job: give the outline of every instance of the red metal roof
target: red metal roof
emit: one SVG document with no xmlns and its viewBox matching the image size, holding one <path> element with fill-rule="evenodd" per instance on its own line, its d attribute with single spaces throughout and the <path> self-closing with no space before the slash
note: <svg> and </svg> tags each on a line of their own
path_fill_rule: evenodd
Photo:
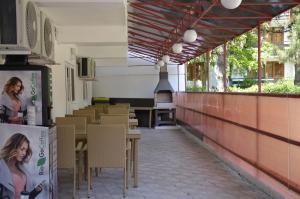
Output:
<svg viewBox="0 0 300 199">
<path fill-rule="evenodd" d="M 270 20 L 281 13 L 288 10 L 296 5 L 300 4 L 300 0 L 243 0 L 240 6 L 236 9 L 230 10 L 223 7 L 219 0 L 130 0 L 128 7 L 128 34 L 129 52 L 134 54 L 145 55 L 144 59 L 154 63 L 166 54 L 170 55 L 172 62 L 181 64 L 214 48 L 258 26 L 258 24 Z M 192 28 L 197 31 L 198 37 L 196 41 L 192 43 L 184 43 L 183 40 L 183 34 L 188 28 Z M 178 42 L 183 43 L 183 52 L 180 54 L 174 54 L 172 51 L 172 45 Z"/>
</svg>

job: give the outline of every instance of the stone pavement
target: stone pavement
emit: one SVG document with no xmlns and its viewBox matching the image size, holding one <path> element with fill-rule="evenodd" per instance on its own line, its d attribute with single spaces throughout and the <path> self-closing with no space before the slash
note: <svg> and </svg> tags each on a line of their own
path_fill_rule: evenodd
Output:
<svg viewBox="0 0 300 199">
<path fill-rule="evenodd" d="M 165 130 L 141 129 L 142 133 L 142 138 L 140 144 L 140 157 L 139 188 L 133 188 L 133 180 L 130 179 L 127 199 L 267 199 L 271 197 L 262 192 L 256 187 L 248 182 L 233 171 L 206 150 L 189 138 L 180 130 Z M 122 170 L 108 169 L 103 169 L 99 177 L 94 178 L 93 192 L 90 198 L 101 199 L 122 199 Z M 63 171 L 59 173 L 59 199 L 65 199 L 72 198 L 72 173 Z M 76 198 L 87 198 L 87 187 L 86 182 L 80 186 L 80 190 L 78 190 Z"/>
</svg>

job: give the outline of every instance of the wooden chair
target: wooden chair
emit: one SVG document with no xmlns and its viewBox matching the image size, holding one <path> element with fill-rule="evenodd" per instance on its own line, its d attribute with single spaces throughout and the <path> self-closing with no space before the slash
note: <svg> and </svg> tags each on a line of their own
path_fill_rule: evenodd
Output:
<svg viewBox="0 0 300 199">
<path fill-rule="evenodd" d="M 57 126 L 57 166 L 58 168 L 69 169 L 73 169 L 73 198 L 75 198 L 76 192 L 76 159 L 75 138 L 75 126 L 73 125 L 64 125 L 62 126 Z"/>
<path fill-rule="evenodd" d="M 107 113 L 110 114 L 129 114 L 129 109 L 125 106 L 110 106 L 108 107 L 107 108 Z"/>
<path fill-rule="evenodd" d="M 60 126 L 65 125 L 75 125 L 75 133 L 78 134 L 86 134 L 87 122 L 87 118 L 85 117 L 56 117 L 56 125 Z"/>
<path fill-rule="evenodd" d="M 100 120 L 100 124 L 124 124 L 126 128 L 126 132 L 128 132 L 129 126 L 129 115 L 127 114 L 104 114 L 106 115 L 101 115 Z"/>
<path fill-rule="evenodd" d="M 116 103 L 115 106 L 126 107 L 128 109 L 130 109 L 130 103 Z"/>
<path fill-rule="evenodd" d="M 126 197 L 127 179 L 126 151 L 126 131 L 124 125 L 107 125 L 89 124 L 87 130 L 88 155 L 88 195 L 90 195 L 91 183 L 91 168 L 98 168 L 96 167 L 105 168 L 123 168 L 124 175 L 123 176 L 123 196 Z"/>
<path fill-rule="evenodd" d="M 90 117 L 88 123 L 92 123 L 96 121 L 96 110 L 94 109 L 82 109 L 78 110 L 74 110 L 73 112 L 73 115 L 83 115 L 88 116 Z"/>
<path fill-rule="evenodd" d="M 105 125 L 111 124 L 109 125 L 117 124 L 121 124 L 125 125 L 126 135 L 127 136 L 129 129 L 129 118 L 128 114 L 105 114 L 107 115 L 102 115 L 100 119 L 100 124 Z M 126 142 L 126 149 L 127 165 L 128 172 L 126 173 L 129 173 L 129 168 L 131 168 L 132 162 L 131 156 L 132 158 L 133 156 L 133 152 L 131 149 L 131 143 L 129 139 L 127 139 Z"/>
</svg>

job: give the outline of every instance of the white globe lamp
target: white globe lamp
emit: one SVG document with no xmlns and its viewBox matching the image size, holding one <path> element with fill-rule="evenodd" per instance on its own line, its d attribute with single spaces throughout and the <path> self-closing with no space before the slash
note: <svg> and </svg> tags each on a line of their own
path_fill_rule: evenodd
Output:
<svg viewBox="0 0 300 199">
<path fill-rule="evenodd" d="M 196 41 L 197 37 L 197 34 L 195 30 L 193 29 L 190 29 L 186 30 L 184 34 L 183 39 L 185 42 L 191 43 L 195 41 Z"/>
<path fill-rule="evenodd" d="M 159 60 L 158 63 L 159 66 L 162 67 L 166 64 L 165 63 L 163 60 Z"/>
<path fill-rule="evenodd" d="M 162 58 L 162 59 L 165 63 L 169 63 L 170 61 L 170 56 L 166 55 L 165 54 Z"/>
<path fill-rule="evenodd" d="M 183 48 L 183 47 L 182 43 L 175 43 L 174 45 L 173 43 L 172 49 L 174 53 L 179 54 L 182 52 Z"/>
<path fill-rule="evenodd" d="M 239 7 L 240 3 L 241 5 L 242 0 L 221 0 L 221 4 L 224 5 L 222 6 L 228 9 L 234 9 L 238 7 Z"/>
</svg>

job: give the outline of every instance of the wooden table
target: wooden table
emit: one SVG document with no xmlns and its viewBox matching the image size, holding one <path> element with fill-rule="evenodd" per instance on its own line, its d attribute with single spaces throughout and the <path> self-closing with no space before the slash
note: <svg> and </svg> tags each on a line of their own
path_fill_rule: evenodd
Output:
<svg viewBox="0 0 300 199">
<path fill-rule="evenodd" d="M 128 135 L 128 139 L 130 139 L 132 144 L 133 155 L 132 160 L 133 158 L 133 171 L 134 183 L 134 187 L 138 187 L 138 177 L 139 159 L 139 141 L 141 138 L 141 132 L 138 130 L 129 130 Z"/>
<path fill-rule="evenodd" d="M 148 110 L 149 112 L 149 128 L 153 127 L 152 126 L 152 113 L 153 107 L 130 107 L 130 111 L 141 110 Z"/>
<path fill-rule="evenodd" d="M 129 118 L 135 118 L 136 116 L 137 115 L 133 112 L 130 112 L 129 114 Z"/>
<path fill-rule="evenodd" d="M 130 128 L 134 128 L 138 126 L 138 119 L 136 119 L 130 118 L 129 121 L 129 126 Z"/>
<path fill-rule="evenodd" d="M 141 138 L 141 133 L 139 130 L 135 129 L 134 130 L 130 129 L 129 128 L 127 139 L 129 139 L 131 141 L 132 145 L 133 155 L 132 160 L 133 158 L 133 173 L 134 183 L 134 187 L 138 187 L 138 179 L 139 161 L 139 141 Z M 83 132 L 82 133 L 82 134 L 77 133 L 76 135 L 76 139 L 78 138 L 83 139 L 87 139 L 87 134 Z"/>
</svg>

